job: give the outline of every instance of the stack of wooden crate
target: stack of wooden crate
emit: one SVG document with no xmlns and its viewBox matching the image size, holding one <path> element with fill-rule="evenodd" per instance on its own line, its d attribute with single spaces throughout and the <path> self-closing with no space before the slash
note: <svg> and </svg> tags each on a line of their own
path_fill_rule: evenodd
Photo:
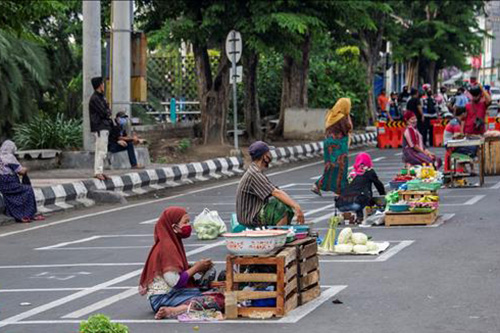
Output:
<svg viewBox="0 0 500 333">
<path fill-rule="evenodd" d="M 297 307 L 298 302 L 297 283 L 297 263 L 296 250 L 293 248 L 285 248 L 274 254 L 263 256 L 228 256 L 226 262 L 226 281 L 225 304 L 225 313 L 227 319 L 232 319 L 240 317 L 257 318 L 268 318 L 273 316 L 280 317 Z M 274 307 L 263 307 L 241 306 L 244 301 L 276 299 L 276 303 Z M 272 284 L 275 286 L 274 291 L 258 291 L 242 290 L 245 285 L 250 286 L 259 284 L 260 283 Z M 266 270 L 273 273 L 254 273 L 250 272 L 244 273 L 249 269 L 256 271 L 261 271 Z"/>
<path fill-rule="evenodd" d="M 319 265 L 318 248 L 316 238 L 306 238 L 304 239 L 295 241 L 286 245 L 287 248 L 294 248 L 296 252 L 297 270 L 298 305 L 302 305 L 316 298 L 320 295 L 321 291 L 319 283 L 320 279 Z"/>
<path fill-rule="evenodd" d="M 234 319 L 239 317 L 258 318 L 281 317 L 298 306 L 305 304 L 319 296 L 321 292 L 319 281 L 320 277 L 316 238 L 306 238 L 287 244 L 284 248 L 273 254 L 256 256 L 240 256 L 228 255 L 226 262 L 226 275 L 225 310 L 227 319 Z M 263 307 L 241 306 L 248 301 L 263 299 L 275 299 L 277 304 L 273 307 Z M 274 291 L 242 290 L 245 286 L 254 286 L 262 283 L 275 286 Z"/>
<path fill-rule="evenodd" d="M 385 226 L 400 225 L 428 225 L 433 224 L 437 219 L 438 215 L 438 211 L 437 209 L 432 212 L 428 213 L 419 213 L 410 211 L 400 212 L 386 212 L 385 219 Z M 409 190 L 405 191 L 399 191 L 399 196 L 401 200 L 408 202 L 417 200 L 425 196 L 429 195 L 436 196 L 438 195 L 437 191 L 420 191 Z"/>
</svg>

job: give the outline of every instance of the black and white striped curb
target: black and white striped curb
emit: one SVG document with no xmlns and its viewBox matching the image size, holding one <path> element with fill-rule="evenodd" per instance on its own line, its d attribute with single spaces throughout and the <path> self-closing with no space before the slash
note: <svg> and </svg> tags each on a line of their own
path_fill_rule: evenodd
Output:
<svg viewBox="0 0 500 333">
<path fill-rule="evenodd" d="M 312 143 L 288 147 L 283 147 L 277 148 L 271 151 L 273 158 L 273 165 L 277 165 L 306 159 L 321 156 L 323 155 L 323 142 L 316 142 Z M 354 134 L 351 138 L 351 148 L 356 148 L 364 146 L 376 145 L 377 141 L 377 133 L 365 133 L 363 134 Z"/>
<path fill-rule="evenodd" d="M 184 164 L 168 167 L 147 170 L 116 176 L 112 176 L 110 180 L 102 181 L 92 179 L 71 183 L 38 188 L 34 188 L 35 195 L 39 212 L 46 213 L 70 209 L 75 207 L 90 206 L 94 205 L 95 201 L 91 199 L 89 194 L 93 191 L 112 191 L 120 193 L 126 197 L 197 182 L 234 176 L 243 173 L 244 162 L 242 158 L 231 157 L 229 158 L 218 158 L 200 162 Z M 323 155 L 323 142 L 314 142 L 316 143 L 305 144 L 288 147 L 281 147 L 272 150 L 273 164 L 276 165 L 319 157 Z M 351 145 L 354 148 L 367 145 L 376 144 L 376 132 L 366 134 L 353 135 Z M 4 208 L 0 206 L 0 213 Z"/>
</svg>

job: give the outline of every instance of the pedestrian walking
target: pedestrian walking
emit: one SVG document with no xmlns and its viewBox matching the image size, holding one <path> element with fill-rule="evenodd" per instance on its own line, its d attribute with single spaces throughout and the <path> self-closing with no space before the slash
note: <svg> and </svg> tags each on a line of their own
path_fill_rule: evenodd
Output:
<svg viewBox="0 0 500 333">
<path fill-rule="evenodd" d="M 27 169 L 23 167 L 14 155 L 17 149 L 15 143 L 7 139 L 0 148 L 0 192 L 3 196 L 7 215 L 12 217 L 18 222 L 22 222 L 27 223 L 33 221 L 44 220 L 43 215 L 37 215 L 37 208 L 34 191 L 27 178 Z M 23 176 L 23 182 L 21 183 L 19 176 Z"/>
<path fill-rule="evenodd" d="M 325 123 L 324 156 L 324 160 L 325 164 L 323 174 L 313 186 L 311 190 L 316 194 L 321 195 L 321 191 L 330 191 L 340 195 L 347 185 L 348 163 L 349 135 L 353 128 L 352 121 L 350 116 L 351 102 L 350 98 L 340 98 L 326 116 Z"/>
<path fill-rule="evenodd" d="M 90 80 L 94 89 L 94 92 L 89 101 L 90 124 L 91 130 L 94 133 L 96 141 L 95 146 L 94 174 L 95 178 L 102 180 L 110 178 L 104 174 L 104 163 L 107 156 L 108 148 L 108 143 L 109 133 L 112 128 L 111 110 L 104 96 L 104 83 L 102 77 L 95 77 Z"/>
</svg>

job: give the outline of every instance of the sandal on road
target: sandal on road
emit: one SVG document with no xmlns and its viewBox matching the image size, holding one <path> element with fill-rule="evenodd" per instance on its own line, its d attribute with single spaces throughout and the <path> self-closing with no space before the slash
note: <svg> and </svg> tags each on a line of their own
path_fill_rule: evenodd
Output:
<svg viewBox="0 0 500 333">
<path fill-rule="evenodd" d="M 98 174 L 94 176 L 96 179 L 103 181 L 107 179 L 105 175 L 103 174 Z"/>
<path fill-rule="evenodd" d="M 315 185 L 313 185 L 312 189 L 311 187 L 311 192 L 312 192 L 317 195 L 321 197 L 322 195 L 321 190 Z"/>
</svg>

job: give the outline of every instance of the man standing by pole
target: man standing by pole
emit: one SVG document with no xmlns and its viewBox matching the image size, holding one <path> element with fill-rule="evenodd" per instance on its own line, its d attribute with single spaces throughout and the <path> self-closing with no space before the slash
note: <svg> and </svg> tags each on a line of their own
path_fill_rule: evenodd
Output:
<svg viewBox="0 0 500 333">
<path fill-rule="evenodd" d="M 109 133 L 112 127 L 111 111 L 107 102 L 104 96 L 104 83 L 102 77 L 95 77 L 90 80 L 95 91 L 91 97 L 89 102 L 90 124 L 91 132 L 93 132 L 96 140 L 95 149 L 94 174 L 95 178 L 102 180 L 109 179 L 109 177 L 104 174 L 104 162 L 106 158 L 108 149 L 108 141 Z"/>
</svg>

